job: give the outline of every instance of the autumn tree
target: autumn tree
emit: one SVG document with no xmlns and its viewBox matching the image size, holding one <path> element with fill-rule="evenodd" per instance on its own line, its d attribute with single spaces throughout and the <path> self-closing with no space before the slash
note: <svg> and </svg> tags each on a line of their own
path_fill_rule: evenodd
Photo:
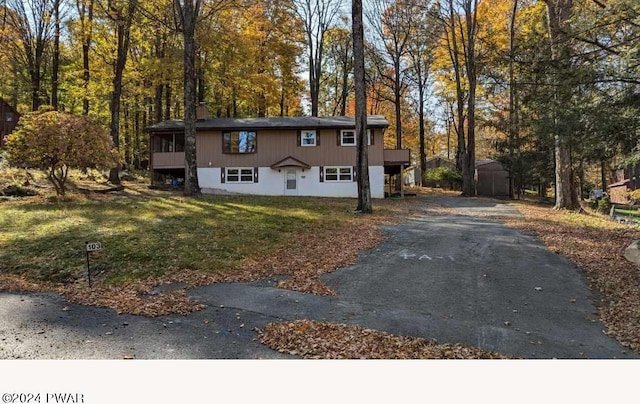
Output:
<svg viewBox="0 0 640 404">
<path fill-rule="evenodd" d="M 444 34 L 444 40 L 451 64 L 455 86 L 456 131 L 458 142 L 457 161 L 462 173 L 463 179 L 462 196 L 475 196 L 475 183 L 474 179 L 475 165 L 476 141 L 475 137 L 476 123 L 477 58 L 476 39 L 478 32 L 478 21 L 477 16 L 478 4 L 477 0 L 446 0 L 443 5 L 440 19 L 442 23 Z"/>
<path fill-rule="evenodd" d="M 85 116 L 79 116 L 51 110 L 50 108 L 41 108 L 40 110 L 22 116 L 19 128 L 9 136 L 7 144 L 10 161 L 14 164 L 32 167 L 39 167 L 47 171 L 49 180 L 54 187 L 58 195 L 64 196 L 66 182 L 70 168 L 108 167 L 118 164 L 119 156 L 113 145 L 110 135 L 104 126 Z"/>
<path fill-rule="evenodd" d="M 127 61 L 130 46 L 131 30 L 137 8 L 138 0 L 98 0 L 97 4 L 100 9 L 102 18 L 104 18 L 112 25 L 115 32 L 116 42 L 115 57 L 112 61 L 113 70 L 111 98 L 110 103 L 110 130 L 113 142 L 116 148 L 120 149 L 120 129 L 121 99 L 123 87 L 123 76 Z M 116 184 L 120 184 L 119 171 L 119 167 L 110 169 L 109 182 Z"/>
<path fill-rule="evenodd" d="M 420 164 L 421 172 L 426 172 L 426 152 L 427 154 L 425 115 L 425 106 L 430 77 L 430 73 L 434 57 L 434 51 L 439 35 L 439 25 L 434 17 L 436 12 L 435 5 L 427 3 L 427 4 L 415 7 L 415 21 L 412 34 L 408 46 L 407 51 L 409 62 L 409 71 L 408 78 L 414 89 L 417 90 L 417 108 L 419 124 L 419 145 Z"/>
<path fill-rule="evenodd" d="M 88 115 L 90 106 L 89 85 L 91 76 L 90 61 L 90 51 L 92 42 L 94 9 L 95 0 L 75 0 L 76 9 L 79 23 L 78 32 L 82 49 L 83 86 L 82 113 L 84 115 Z"/>
<path fill-rule="evenodd" d="M 31 106 L 33 111 L 37 110 L 44 100 L 42 84 L 45 76 L 46 51 L 50 47 L 54 31 L 54 21 L 51 17 L 54 4 L 57 0 L 8 0 L 5 7 L 5 15 L 6 23 L 13 33 L 9 42 L 17 59 L 27 70 L 31 88 Z"/>
<path fill-rule="evenodd" d="M 374 65 L 381 80 L 380 82 L 392 92 L 392 98 L 387 100 L 393 103 L 395 110 L 396 149 L 402 149 L 402 107 L 403 95 L 407 87 L 408 64 L 407 59 L 410 40 L 416 20 L 417 3 L 413 0 L 404 1 L 390 0 L 374 0 L 365 14 L 373 36 L 371 43 L 374 59 Z"/>
<path fill-rule="evenodd" d="M 185 186 L 184 193 L 189 196 L 199 193 L 197 174 L 196 143 L 196 88 L 198 79 L 196 69 L 197 46 L 196 41 L 196 29 L 200 19 L 209 17 L 228 5 L 227 0 L 220 0 L 207 4 L 207 9 L 203 12 L 203 0 L 188 1 L 174 0 L 174 7 L 178 31 L 181 32 L 183 41 L 184 103 L 185 161 Z"/>
<path fill-rule="evenodd" d="M 322 73 L 320 97 L 320 107 L 323 114 L 327 116 L 346 115 L 349 101 L 349 96 L 353 94 L 353 37 L 350 29 L 342 26 L 336 26 L 328 31 L 327 36 L 325 67 Z"/>
<path fill-rule="evenodd" d="M 341 0 L 293 0 L 294 9 L 303 23 L 303 31 L 306 39 L 309 85 L 311 108 L 311 116 L 318 116 L 319 108 L 319 95 L 323 64 L 325 54 L 325 45 L 326 35 L 328 31 L 334 24 L 340 14 Z"/>
</svg>

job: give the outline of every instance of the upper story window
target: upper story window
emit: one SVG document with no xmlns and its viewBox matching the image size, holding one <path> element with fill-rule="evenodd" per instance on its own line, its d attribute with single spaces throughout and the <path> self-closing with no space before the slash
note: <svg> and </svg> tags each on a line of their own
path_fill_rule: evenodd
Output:
<svg viewBox="0 0 640 404">
<path fill-rule="evenodd" d="M 315 130 L 303 130 L 302 132 L 301 130 L 301 135 L 300 142 L 301 146 L 316 146 L 317 144 L 317 134 Z"/>
<path fill-rule="evenodd" d="M 184 152 L 184 134 L 180 133 L 170 133 L 166 134 L 158 134 L 154 135 L 153 146 L 153 153 L 166 152 L 170 152 L 168 153 L 177 152 Z"/>
<path fill-rule="evenodd" d="M 5 114 L 5 118 L 6 122 L 12 122 L 14 119 L 14 114 L 11 112 L 6 112 Z"/>
<path fill-rule="evenodd" d="M 340 146 L 356 146 L 356 139 L 355 130 L 341 130 L 340 137 Z M 371 146 L 371 129 L 367 129 L 367 144 Z"/>
<path fill-rule="evenodd" d="M 223 153 L 238 154 L 257 153 L 257 133 L 254 131 L 232 131 L 232 132 L 223 132 Z"/>
<path fill-rule="evenodd" d="M 344 146 L 355 146 L 356 144 L 356 140 L 355 131 L 351 130 L 342 130 L 341 133 L 341 145 Z"/>
</svg>

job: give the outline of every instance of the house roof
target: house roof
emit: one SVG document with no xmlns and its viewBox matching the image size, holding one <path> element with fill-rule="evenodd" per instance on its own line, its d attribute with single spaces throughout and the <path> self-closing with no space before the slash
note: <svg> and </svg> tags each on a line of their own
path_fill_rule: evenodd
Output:
<svg viewBox="0 0 640 404">
<path fill-rule="evenodd" d="M 499 163 L 498 161 L 491 159 L 480 159 L 482 160 L 478 160 L 475 162 L 475 166 L 476 168 L 484 165 L 495 163 Z"/>
<path fill-rule="evenodd" d="M 302 161 L 291 156 L 289 156 L 271 165 L 272 170 L 273 169 L 277 169 L 287 167 L 296 167 L 309 169 L 310 165 Z"/>
<path fill-rule="evenodd" d="M 249 130 L 286 129 L 347 129 L 355 127 L 355 117 L 336 116 L 338 117 L 283 117 L 261 118 L 215 118 L 196 120 L 196 130 Z M 184 130 L 184 124 L 183 120 L 169 120 L 144 128 L 149 132 L 180 131 Z M 387 128 L 390 124 L 383 116 L 377 115 L 368 116 L 367 122 L 368 128 Z"/>
<path fill-rule="evenodd" d="M 608 185 L 607 189 L 608 188 L 612 188 L 617 187 L 626 186 L 630 183 L 630 179 L 624 179 L 624 180 Z"/>
</svg>

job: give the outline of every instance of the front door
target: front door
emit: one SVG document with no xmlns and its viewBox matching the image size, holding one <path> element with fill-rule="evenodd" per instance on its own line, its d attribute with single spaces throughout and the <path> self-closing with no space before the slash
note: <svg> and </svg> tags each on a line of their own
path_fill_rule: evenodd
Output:
<svg viewBox="0 0 640 404">
<path fill-rule="evenodd" d="M 285 195 L 289 196 L 293 196 L 298 195 L 297 180 L 297 174 L 295 170 L 287 170 L 285 173 Z"/>
</svg>

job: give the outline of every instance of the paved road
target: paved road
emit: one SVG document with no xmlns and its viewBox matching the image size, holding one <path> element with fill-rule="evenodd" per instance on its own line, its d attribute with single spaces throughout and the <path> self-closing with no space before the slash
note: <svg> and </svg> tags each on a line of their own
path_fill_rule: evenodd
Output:
<svg viewBox="0 0 640 404">
<path fill-rule="evenodd" d="M 504 204 L 489 201 L 440 197 L 424 201 L 453 208 L 454 215 L 415 217 L 405 223 L 383 228 L 389 239 L 377 248 L 363 253 L 355 265 L 324 276 L 323 280 L 336 289 L 337 297 L 320 297 L 277 289 L 270 280 L 247 284 L 216 284 L 191 290 L 189 296 L 208 305 L 207 309 L 189 316 L 169 316 L 153 319 L 116 314 L 111 310 L 69 305 L 59 296 L 40 294 L 0 294 L 0 358 L 119 358 L 131 355 L 137 358 L 289 358 L 259 345 L 252 330 L 273 321 L 305 318 L 355 324 L 399 334 L 435 338 L 441 342 L 458 342 L 518 357 L 533 358 L 639 358 L 602 333 L 603 325 L 598 321 L 591 294 L 580 272 L 565 259 L 549 251 L 538 240 L 491 220 L 492 216 L 518 215 L 517 211 Z"/>
</svg>

